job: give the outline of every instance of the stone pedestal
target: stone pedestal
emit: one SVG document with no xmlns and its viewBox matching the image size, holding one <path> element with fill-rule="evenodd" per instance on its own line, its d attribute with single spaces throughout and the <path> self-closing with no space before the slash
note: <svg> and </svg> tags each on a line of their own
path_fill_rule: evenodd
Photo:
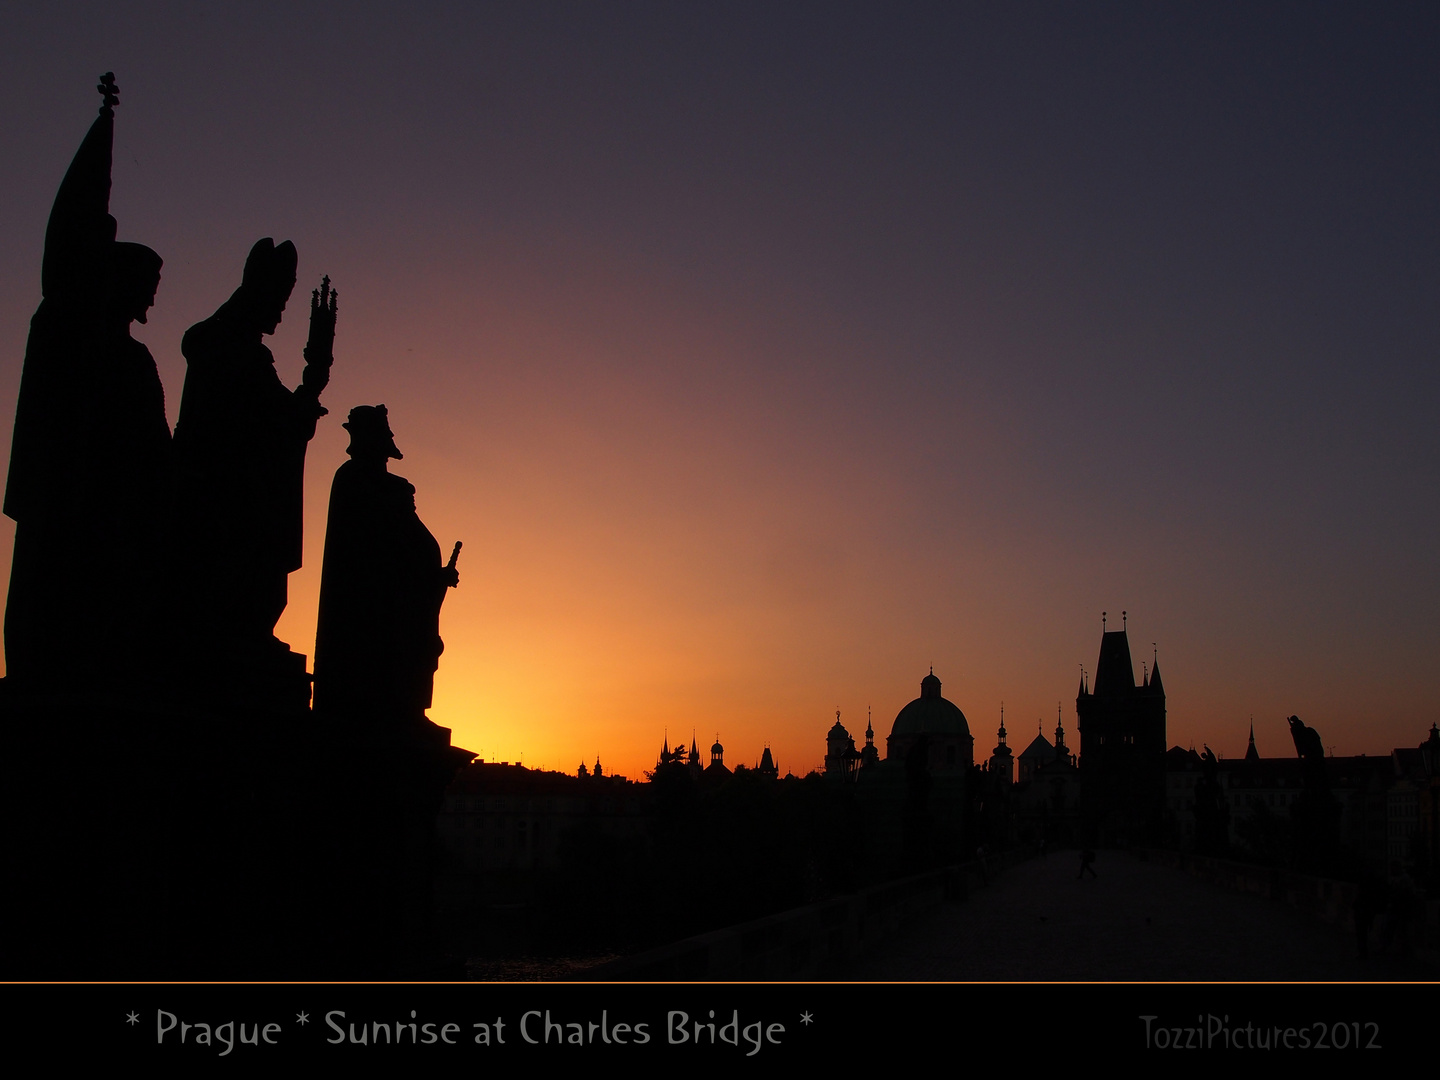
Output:
<svg viewBox="0 0 1440 1080">
<path fill-rule="evenodd" d="M 435 819 L 450 777 L 474 755 L 449 745 L 449 732 L 426 721 L 386 734 L 355 735 L 339 722 L 321 725 L 305 708 L 251 713 L 89 698 L 27 699 L 0 691 L 0 794 L 3 799 L 4 935 L 0 977 L 12 979 L 313 979 L 423 977 L 441 970 L 446 960 L 430 932 Z"/>
</svg>

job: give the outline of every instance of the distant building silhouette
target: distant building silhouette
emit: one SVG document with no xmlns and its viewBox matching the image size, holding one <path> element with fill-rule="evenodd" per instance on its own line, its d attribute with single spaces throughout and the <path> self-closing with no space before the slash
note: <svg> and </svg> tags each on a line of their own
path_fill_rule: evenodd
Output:
<svg viewBox="0 0 1440 1080">
<path fill-rule="evenodd" d="M 773 759 L 770 747 L 766 745 L 763 750 L 762 756 L 757 768 L 757 772 L 764 777 L 771 779 L 778 778 L 778 768 Z"/>
<path fill-rule="evenodd" d="M 1016 836 L 1027 842 L 1043 842 L 1050 847 L 1068 846 L 1082 842 L 1081 827 L 1082 789 L 1085 778 L 1066 744 L 1063 723 L 1058 711 L 1054 744 L 1039 733 L 1020 757 L 1020 779 L 1011 792 Z"/>
<path fill-rule="evenodd" d="M 826 733 L 825 778 L 845 782 L 845 790 L 854 792 L 857 838 L 867 850 L 883 853 L 881 860 L 894 860 L 894 871 L 915 870 L 941 860 L 971 856 L 982 831 L 978 810 L 984 803 L 977 786 L 983 774 L 973 766 L 973 741 L 963 711 L 941 695 L 941 683 L 932 670 L 921 680 L 921 695 L 901 709 L 893 722 L 883 760 L 875 744 L 873 722 L 867 717 L 865 748 L 858 750 L 837 709 L 836 720 Z M 990 798 L 992 818 L 997 800 Z M 996 832 L 1004 833 L 1003 821 Z"/>
<path fill-rule="evenodd" d="M 711 762 L 704 770 L 703 779 L 710 784 L 718 783 L 731 776 L 732 772 L 724 763 L 724 749 L 717 734 L 716 740 L 711 747 Z"/>
<path fill-rule="evenodd" d="M 912 748 L 922 735 L 927 737 L 929 769 L 935 773 L 966 773 L 973 764 L 973 740 L 964 713 L 941 695 L 941 680 L 935 676 L 932 668 L 930 673 L 921 680 L 921 696 L 907 704 L 897 716 L 887 741 L 886 759 L 904 761 Z"/>
<path fill-rule="evenodd" d="M 831 778 L 847 779 L 853 776 L 861 764 L 861 755 L 848 731 L 840 721 L 840 711 L 836 709 L 836 721 L 827 734 L 826 739 L 826 753 L 824 761 L 824 773 Z"/>
<path fill-rule="evenodd" d="M 873 724 L 870 719 L 867 707 L 866 743 L 861 752 L 861 769 L 869 769 L 878 765 L 880 761 L 879 749 L 874 745 L 874 735 Z"/>
<path fill-rule="evenodd" d="M 1018 760 L 1019 771 L 1017 781 L 1023 783 L 1032 780 L 1041 766 L 1049 764 L 1056 759 L 1057 754 L 1055 745 L 1045 738 L 1042 731 L 1037 730 L 1037 735 L 1020 754 Z"/>
<path fill-rule="evenodd" d="M 988 765 L 989 771 L 998 782 L 1008 785 L 1015 781 L 1013 752 L 1006 742 L 1007 734 L 1004 724 L 1002 705 L 1001 722 L 997 732 L 997 746 L 993 749 Z"/>
<path fill-rule="evenodd" d="M 577 778 L 561 773 L 528 769 L 518 764 L 477 761 L 459 770 L 446 793 L 438 824 L 439 835 L 453 868 L 468 873 L 501 869 L 524 870 L 558 867 L 565 831 L 584 825 L 609 836 L 642 839 L 648 835 L 646 788 L 621 777 L 581 774 Z"/>
<path fill-rule="evenodd" d="M 1075 704 L 1080 732 L 1080 766 L 1084 778 L 1083 813 L 1090 842 L 1105 845 L 1159 841 L 1163 833 L 1165 797 L 1166 703 L 1157 661 L 1140 686 L 1136 685 L 1126 629 L 1103 633 L 1092 692 L 1083 677 Z"/>
</svg>

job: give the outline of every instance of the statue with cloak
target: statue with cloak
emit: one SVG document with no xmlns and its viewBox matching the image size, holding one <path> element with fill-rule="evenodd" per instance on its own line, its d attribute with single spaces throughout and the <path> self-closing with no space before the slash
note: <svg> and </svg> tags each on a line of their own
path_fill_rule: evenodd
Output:
<svg viewBox="0 0 1440 1080">
<path fill-rule="evenodd" d="M 292 391 L 280 380 L 272 353 L 261 340 L 277 329 L 296 282 L 297 253 L 293 244 L 264 238 L 251 247 L 240 287 L 210 318 L 188 329 L 181 344 L 188 365 L 175 437 L 181 614 L 189 645 L 192 670 L 205 686 L 226 696 L 283 696 L 285 704 L 303 707 L 310 694 L 302 658 L 274 636 L 274 628 L 287 603 L 287 576 L 301 566 L 304 457 L 324 408 L 319 401 L 332 361 L 337 297 L 327 277 L 312 295 L 310 331 L 302 383 Z"/>
<path fill-rule="evenodd" d="M 416 514 L 415 488 L 402 477 L 388 473 L 388 459 L 403 457 L 394 442 L 384 405 L 353 408 L 345 425 L 350 434 L 349 460 L 337 470 L 331 493 L 319 603 L 314 668 L 314 709 L 330 718 L 374 729 L 393 729 L 424 722 L 443 645 L 439 635 L 439 614 L 448 589 L 459 584 L 455 565 L 460 546 L 457 542 L 448 565 L 442 564 L 440 545 Z"/>
<path fill-rule="evenodd" d="M 158 286 L 162 259 L 147 246 L 116 242 L 116 221 L 108 212 L 117 85 L 109 72 L 100 82 L 103 104 L 61 184 L 47 225 L 41 275 L 42 301 L 31 322 L 17 407 L 3 512 L 17 523 L 5 623 L 7 682 L 26 691 L 148 690 L 153 688 L 166 613 L 165 560 L 170 482 L 171 441 L 161 381 L 149 350 L 130 336 L 131 322 L 144 323 Z"/>
</svg>

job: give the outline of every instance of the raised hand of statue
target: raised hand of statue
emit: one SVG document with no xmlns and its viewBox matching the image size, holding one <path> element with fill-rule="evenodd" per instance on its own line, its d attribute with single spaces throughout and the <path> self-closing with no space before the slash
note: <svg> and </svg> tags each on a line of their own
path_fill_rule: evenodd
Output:
<svg viewBox="0 0 1440 1080">
<path fill-rule="evenodd" d="M 307 362 L 303 377 L 303 384 L 317 397 L 328 383 L 330 368 L 333 362 L 333 347 L 337 309 L 337 293 L 330 285 L 330 279 L 325 275 L 319 288 L 313 291 L 308 338 L 303 355 Z"/>
</svg>

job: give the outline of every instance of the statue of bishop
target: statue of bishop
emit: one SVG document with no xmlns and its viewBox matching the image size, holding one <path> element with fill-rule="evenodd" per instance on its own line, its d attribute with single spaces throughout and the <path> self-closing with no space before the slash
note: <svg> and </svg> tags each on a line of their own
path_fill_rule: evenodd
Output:
<svg viewBox="0 0 1440 1080">
<path fill-rule="evenodd" d="M 268 698 L 285 707 L 303 708 L 310 694 L 303 659 L 273 635 L 274 627 L 287 604 L 287 575 L 301 566 L 304 459 L 319 418 L 327 413 L 318 398 L 330 378 L 337 299 L 327 277 L 312 295 L 310 330 L 301 385 L 292 390 L 281 382 L 272 353 L 261 340 L 276 331 L 296 282 L 297 253 L 292 243 L 263 238 L 249 252 L 240 287 L 210 318 L 189 328 L 181 343 L 188 367 L 175 435 L 181 612 L 194 672 L 205 686 L 227 697 Z"/>
</svg>

